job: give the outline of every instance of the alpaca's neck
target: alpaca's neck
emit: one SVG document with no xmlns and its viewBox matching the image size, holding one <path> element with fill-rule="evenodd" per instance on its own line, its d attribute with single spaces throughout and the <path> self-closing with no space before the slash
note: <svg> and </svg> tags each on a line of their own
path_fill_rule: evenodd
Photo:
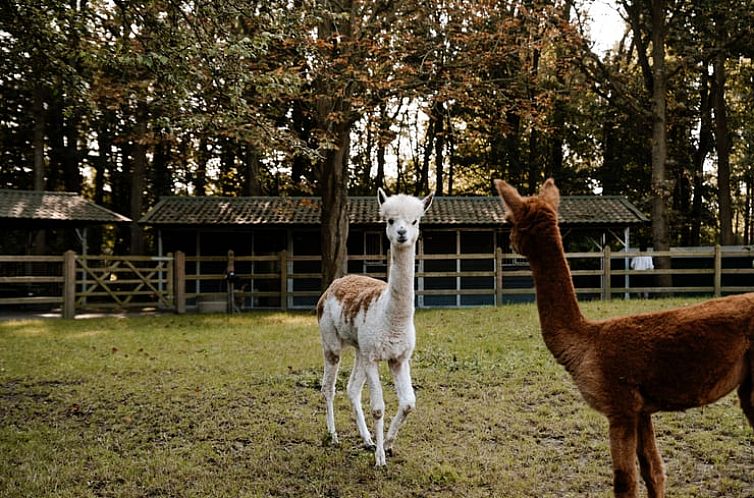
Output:
<svg viewBox="0 0 754 498">
<path fill-rule="evenodd" d="M 388 320 L 393 323 L 398 323 L 412 320 L 414 313 L 414 300 L 415 292 L 414 287 L 415 265 L 415 246 L 396 248 L 392 246 L 388 280 L 386 312 Z"/>
<path fill-rule="evenodd" d="M 580 358 L 585 342 L 584 329 L 586 321 L 580 311 L 569 267 L 564 252 L 558 226 L 553 226 L 552 230 L 541 235 L 537 239 L 534 245 L 535 249 L 528 257 L 533 274 L 536 291 L 536 299 L 543 338 L 548 347 L 557 360 L 568 368 Z"/>
</svg>

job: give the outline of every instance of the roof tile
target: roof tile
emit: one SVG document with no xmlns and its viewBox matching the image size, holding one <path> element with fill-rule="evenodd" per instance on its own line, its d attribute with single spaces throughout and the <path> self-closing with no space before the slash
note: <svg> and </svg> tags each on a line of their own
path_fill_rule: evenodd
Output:
<svg viewBox="0 0 754 498">
<path fill-rule="evenodd" d="M 73 192 L 52 192 L 0 189 L 0 219 L 24 221 L 46 221 L 112 223 L 130 222 L 130 219 L 96 204 Z"/>
<path fill-rule="evenodd" d="M 316 197 L 181 197 L 165 197 L 139 221 L 145 225 L 301 225 L 320 224 L 320 199 Z M 623 196 L 565 196 L 561 198 L 560 216 L 562 224 L 628 225 L 648 222 L 647 218 Z M 499 197 L 436 197 L 429 211 L 422 221 L 422 225 L 498 225 L 504 223 L 504 214 Z M 349 197 L 349 222 L 356 225 L 381 223 L 376 197 Z"/>
</svg>

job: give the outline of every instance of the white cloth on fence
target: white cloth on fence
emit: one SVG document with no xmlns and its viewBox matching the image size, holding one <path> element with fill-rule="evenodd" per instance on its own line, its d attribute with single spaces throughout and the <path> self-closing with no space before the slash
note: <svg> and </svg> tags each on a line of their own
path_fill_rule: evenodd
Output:
<svg viewBox="0 0 754 498">
<path fill-rule="evenodd" d="M 654 268 L 653 261 L 651 256 L 638 256 L 633 258 L 632 259 L 630 265 L 631 269 L 636 270 L 653 270 Z"/>
</svg>

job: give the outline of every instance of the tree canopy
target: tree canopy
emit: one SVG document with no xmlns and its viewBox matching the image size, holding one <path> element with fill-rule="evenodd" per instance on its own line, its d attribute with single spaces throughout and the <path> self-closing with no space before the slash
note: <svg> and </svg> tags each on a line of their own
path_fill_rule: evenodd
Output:
<svg viewBox="0 0 754 498">
<path fill-rule="evenodd" d="M 14 1 L 0 3 L 0 187 L 5 188 L 76 191 L 106 207 L 137 220 L 164 195 L 322 195 L 324 268 L 328 280 L 340 274 L 347 230 L 343 207 L 348 194 L 374 194 L 378 187 L 415 194 L 490 195 L 492 178 L 502 178 L 530 193 L 551 175 L 568 194 L 622 194 L 666 225 L 644 235 L 658 246 L 748 243 L 754 241 L 754 132 L 753 1 L 621 0 L 615 4 L 625 23 L 625 33 L 607 53 L 595 53 L 586 16 L 590 2 L 554 0 L 334 1 L 326 0 L 219 0 L 212 2 L 173 0 L 124 0 Z M 116 251 L 149 252 L 150 240 L 136 224 L 107 241 Z"/>
</svg>

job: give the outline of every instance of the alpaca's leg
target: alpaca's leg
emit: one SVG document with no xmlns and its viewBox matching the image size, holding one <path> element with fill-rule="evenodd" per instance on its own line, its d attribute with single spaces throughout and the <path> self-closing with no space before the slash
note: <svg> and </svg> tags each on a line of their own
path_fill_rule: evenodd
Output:
<svg viewBox="0 0 754 498">
<path fill-rule="evenodd" d="M 748 371 L 743 381 L 739 386 L 738 393 L 741 407 L 751 426 L 754 430 L 754 361 L 752 357 L 754 353 L 749 353 L 748 366 L 747 364 Z"/>
<path fill-rule="evenodd" d="M 407 416 L 415 407 L 416 400 L 412 385 L 411 386 L 410 366 L 408 361 L 399 362 L 390 360 L 389 365 L 393 377 L 399 404 L 398 410 L 390 425 L 387 435 L 385 446 L 388 453 L 392 448 L 393 444 L 404 421 Z"/>
<path fill-rule="evenodd" d="M 337 444 L 338 440 L 337 434 L 335 428 L 334 403 L 335 390 L 340 358 L 339 352 L 335 352 L 324 347 L 324 372 L 321 390 L 326 402 L 326 421 L 327 427 L 332 443 Z"/>
<path fill-rule="evenodd" d="M 358 431 L 364 442 L 365 447 L 373 451 L 375 447 L 365 421 L 364 413 L 362 407 L 362 400 L 361 395 L 364 384 L 366 380 L 366 373 L 364 367 L 367 360 L 362 358 L 357 352 L 353 369 L 348 383 L 347 390 L 349 398 L 352 404 L 356 420 Z"/>
<path fill-rule="evenodd" d="M 612 458 L 614 477 L 614 494 L 616 498 L 637 498 L 637 481 L 636 464 L 637 442 L 637 420 L 633 417 L 623 417 L 619 418 L 610 418 L 609 423 L 610 449 Z"/>
<path fill-rule="evenodd" d="M 375 465 L 377 467 L 386 465 L 384 445 L 384 416 L 385 406 L 383 396 L 382 388 L 379 377 L 378 362 L 364 360 L 366 375 L 370 392 L 370 403 L 372 414 L 374 421 L 374 431 L 376 447 L 375 450 Z"/>
<path fill-rule="evenodd" d="M 651 414 L 641 414 L 639 418 L 638 427 L 638 451 L 637 453 L 642 477 L 646 485 L 648 492 L 648 498 L 664 498 L 664 481 L 665 479 L 662 458 L 657 447 L 651 418 Z"/>
</svg>

